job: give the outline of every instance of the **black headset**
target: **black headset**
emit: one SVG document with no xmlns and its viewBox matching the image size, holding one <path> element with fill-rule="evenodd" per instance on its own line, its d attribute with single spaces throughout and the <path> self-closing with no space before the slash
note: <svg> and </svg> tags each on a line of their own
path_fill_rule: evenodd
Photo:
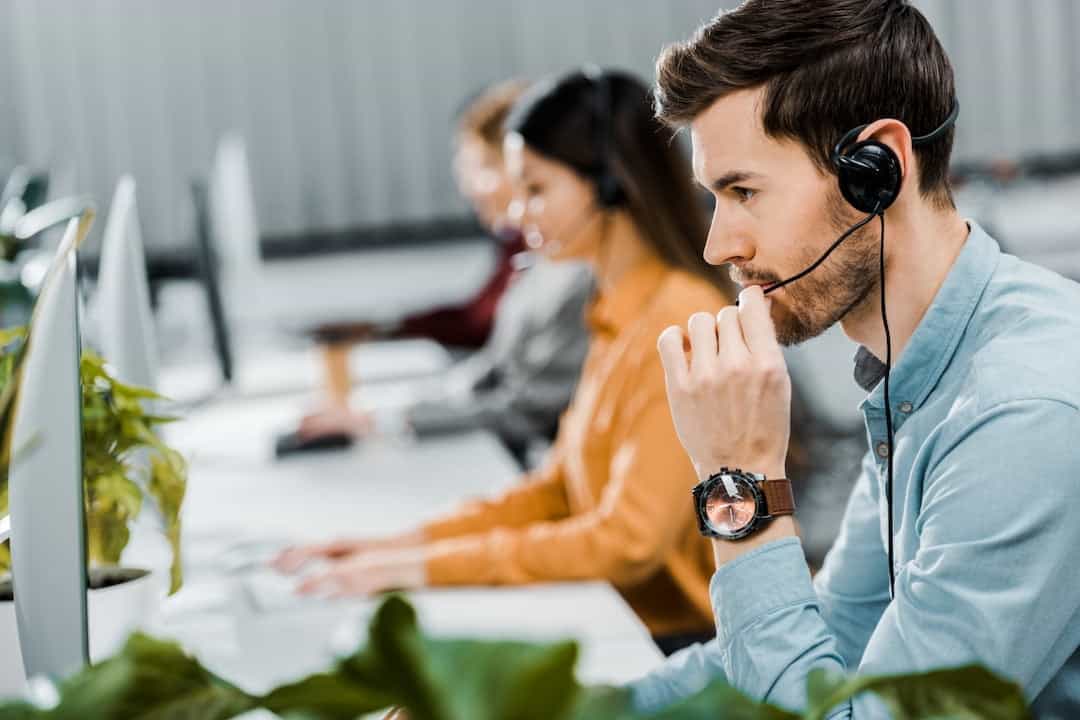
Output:
<svg viewBox="0 0 1080 720">
<path fill-rule="evenodd" d="M 854 141 L 869 124 L 864 124 L 850 130 L 841 137 L 832 150 L 831 161 L 837 173 L 841 194 L 854 208 L 866 214 L 864 218 L 844 232 L 814 263 L 795 275 L 764 289 L 766 295 L 800 279 L 814 271 L 850 236 L 877 217 L 880 222 L 879 270 L 881 290 L 881 314 L 886 340 L 885 376 L 883 385 L 888 449 L 886 486 L 885 491 L 888 514 L 888 553 L 890 588 L 890 597 L 895 593 L 893 494 L 893 458 L 895 446 L 889 378 L 892 367 L 892 342 L 885 295 L 885 211 L 897 200 L 903 181 L 899 159 L 891 148 L 877 140 Z M 951 112 L 940 125 L 928 134 L 912 137 L 912 145 L 916 147 L 936 141 L 955 125 L 959 114 L 959 101 L 954 98 Z"/>
<path fill-rule="evenodd" d="M 883 212 L 894 203 L 900 192 L 903 180 L 899 161 L 893 150 L 879 141 L 871 139 L 851 144 L 868 125 L 864 124 L 850 130 L 839 140 L 832 152 L 831 161 L 837 172 L 839 185 L 843 197 L 856 209 L 862 212 L 875 214 Z M 959 102 L 954 99 L 951 112 L 942 124 L 928 134 L 912 137 L 912 145 L 916 147 L 934 142 L 946 133 L 956 122 L 959 112 Z"/>
<path fill-rule="evenodd" d="M 597 203 L 602 209 L 610 209 L 622 206 L 625 200 L 625 196 L 611 166 L 612 148 L 614 141 L 614 126 L 613 97 L 610 76 L 601 70 L 587 67 L 582 73 L 594 85 L 595 108 L 594 121 L 595 146 L 597 150 L 597 160 L 595 169 L 591 172 L 591 178 L 596 187 Z"/>
<path fill-rule="evenodd" d="M 885 228 L 884 213 L 896 200 L 901 190 L 903 179 L 899 161 L 893 150 L 882 142 L 871 139 L 851 144 L 868 125 L 864 124 L 848 131 L 835 146 L 831 156 L 831 161 L 837 172 L 840 191 L 845 199 L 856 209 L 868 215 L 847 231 L 835 242 L 820 260 L 797 277 L 805 275 L 822 262 L 844 240 L 875 217 L 879 218 L 881 228 L 879 256 L 879 267 L 881 291 L 881 314 L 886 340 L 885 374 L 883 386 L 888 454 L 885 491 L 887 510 L 888 538 L 887 545 L 890 597 L 895 597 L 894 527 L 893 501 L 895 440 L 890 392 L 890 378 L 892 367 L 892 340 L 888 320 L 885 292 Z M 955 125 L 959 112 L 959 101 L 954 98 L 951 112 L 938 127 L 925 135 L 912 137 L 912 145 L 916 147 L 936 141 Z"/>
</svg>

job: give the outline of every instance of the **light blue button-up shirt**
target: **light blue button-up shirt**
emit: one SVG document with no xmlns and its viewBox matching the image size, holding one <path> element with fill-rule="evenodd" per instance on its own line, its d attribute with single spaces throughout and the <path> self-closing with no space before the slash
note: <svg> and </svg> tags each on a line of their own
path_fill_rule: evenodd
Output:
<svg viewBox="0 0 1080 720">
<path fill-rule="evenodd" d="M 710 584 L 718 638 L 683 651 L 631 688 L 641 709 L 660 708 L 722 677 L 748 695 L 796 710 L 805 707 L 805 680 L 812 669 L 865 674 L 893 674 L 978 662 L 1020 683 L 1030 699 L 1038 698 L 1044 716 L 1080 717 L 1080 703 L 1059 715 L 1047 708 L 1080 696 L 1080 658 L 1069 660 L 1080 645 L 1080 285 L 1001 252 L 996 242 L 973 223 L 966 244 L 890 376 L 890 397 L 895 430 L 894 475 L 895 600 L 889 597 L 885 471 L 887 454 L 882 365 L 861 349 L 855 375 L 870 393 L 861 406 L 870 448 L 847 506 L 838 539 L 812 582 L 798 538 L 772 542 L 719 568 Z M 836 709 L 831 717 L 874 718 L 887 715 L 878 699 L 866 694 Z"/>
</svg>

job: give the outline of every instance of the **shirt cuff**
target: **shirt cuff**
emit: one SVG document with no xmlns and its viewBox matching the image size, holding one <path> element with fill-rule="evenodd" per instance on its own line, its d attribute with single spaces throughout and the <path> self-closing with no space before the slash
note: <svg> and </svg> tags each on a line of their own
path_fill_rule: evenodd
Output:
<svg viewBox="0 0 1080 720">
<path fill-rule="evenodd" d="M 425 566 L 427 583 L 432 586 L 493 584 L 496 579 L 488 570 L 493 566 L 493 560 L 490 556 L 490 539 L 482 535 L 473 535 L 442 540 L 428 545 L 425 551 Z"/>
<path fill-rule="evenodd" d="M 720 567 L 712 577 L 710 590 L 717 627 L 717 637 L 722 647 L 726 647 L 734 635 L 761 618 L 780 609 L 817 600 L 800 540 L 795 537 L 789 537 L 762 546 Z"/>
</svg>

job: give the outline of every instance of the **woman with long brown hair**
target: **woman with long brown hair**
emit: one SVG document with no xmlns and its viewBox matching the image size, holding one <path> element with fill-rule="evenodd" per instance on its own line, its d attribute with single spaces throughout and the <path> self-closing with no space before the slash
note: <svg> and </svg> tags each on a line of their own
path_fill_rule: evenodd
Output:
<svg viewBox="0 0 1080 720">
<path fill-rule="evenodd" d="M 365 594 L 392 588 L 607 579 L 618 589 L 667 653 L 712 634 L 713 624 L 707 585 L 715 567 L 708 542 L 698 533 L 687 490 L 696 475 L 679 443 L 670 418 L 656 342 L 665 326 L 684 323 L 696 309 L 719 308 L 732 302 L 725 274 L 702 260 L 707 218 L 692 184 L 688 161 L 653 117 L 648 88 L 632 76 L 615 72 L 576 72 L 534 87 L 517 105 L 507 121 L 506 159 L 516 188 L 515 201 L 528 244 L 551 258 L 589 262 L 597 278 L 597 294 L 586 316 L 593 336 L 581 380 L 547 463 L 521 485 L 493 499 L 472 504 L 405 536 L 376 540 L 349 540 L 287 551 L 276 561 L 279 569 L 294 570 L 313 557 L 335 560 L 330 569 L 305 580 L 300 591 L 333 594 Z"/>
</svg>

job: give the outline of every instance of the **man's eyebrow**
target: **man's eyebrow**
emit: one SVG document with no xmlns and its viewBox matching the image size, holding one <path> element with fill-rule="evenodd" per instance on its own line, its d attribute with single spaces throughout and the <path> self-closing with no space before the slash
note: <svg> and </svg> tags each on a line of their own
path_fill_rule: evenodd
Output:
<svg viewBox="0 0 1080 720">
<path fill-rule="evenodd" d="M 736 183 L 742 182 L 756 178 L 757 174 L 747 171 L 741 171 L 737 170 L 726 173 L 712 182 L 709 187 L 716 192 L 722 192 L 732 185 Z"/>
</svg>

